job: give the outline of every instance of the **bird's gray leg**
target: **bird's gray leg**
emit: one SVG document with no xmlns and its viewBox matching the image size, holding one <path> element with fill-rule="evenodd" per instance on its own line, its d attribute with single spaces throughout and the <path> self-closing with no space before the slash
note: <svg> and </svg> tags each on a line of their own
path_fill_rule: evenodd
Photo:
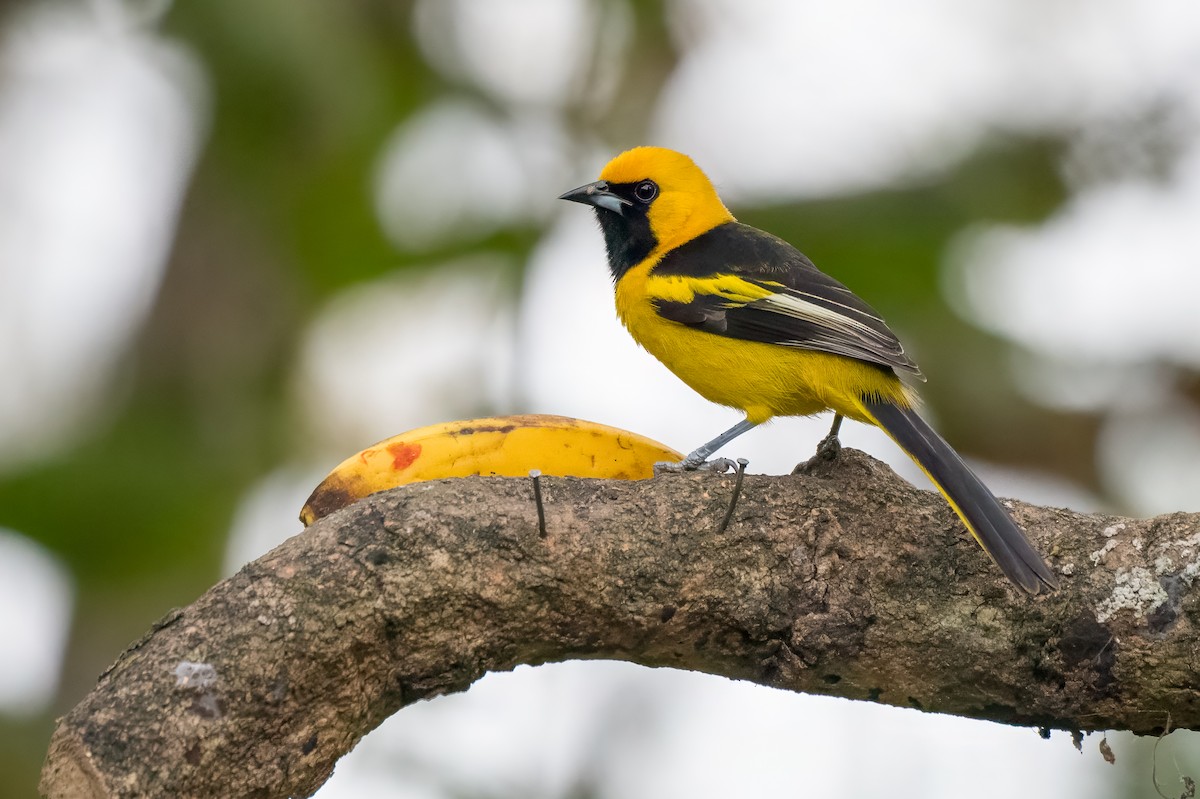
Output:
<svg viewBox="0 0 1200 799">
<path fill-rule="evenodd" d="M 757 425 L 745 419 L 712 440 L 704 444 L 690 453 L 681 461 L 677 463 L 655 463 L 655 473 L 691 471 L 700 469 L 724 472 L 734 467 L 733 462 L 725 458 L 721 458 L 708 461 L 708 456 L 735 438 L 755 427 Z"/>
</svg>

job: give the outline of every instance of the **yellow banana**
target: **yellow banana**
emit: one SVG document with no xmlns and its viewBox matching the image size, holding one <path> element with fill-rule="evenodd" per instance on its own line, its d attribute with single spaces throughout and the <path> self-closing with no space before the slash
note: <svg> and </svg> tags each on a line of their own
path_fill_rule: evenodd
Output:
<svg viewBox="0 0 1200 799">
<path fill-rule="evenodd" d="M 546 475 L 624 479 L 644 479 L 652 476 L 654 462 L 680 462 L 682 454 L 638 434 L 593 422 L 553 415 L 514 415 L 444 423 L 420 428 L 386 439 L 341 462 L 314 491 L 299 514 L 305 526 L 372 493 L 415 482 L 449 477 L 484 476 L 524 476 L 536 468 Z"/>
</svg>

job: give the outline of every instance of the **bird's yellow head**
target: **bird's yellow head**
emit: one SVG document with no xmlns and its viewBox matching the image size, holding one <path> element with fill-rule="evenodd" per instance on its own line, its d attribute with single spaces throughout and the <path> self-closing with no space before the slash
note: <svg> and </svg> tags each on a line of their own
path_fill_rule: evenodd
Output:
<svg viewBox="0 0 1200 799">
<path fill-rule="evenodd" d="M 627 270 L 650 257 L 662 254 L 721 224 L 734 221 L 709 179 L 688 156 L 668 149 L 643 146 L 621 153 L 604 167 L 599 180 L 564 194 L 560 198 L 593 205 L 605 236 L 610 268 L 618 280 Z"/>
</svg>

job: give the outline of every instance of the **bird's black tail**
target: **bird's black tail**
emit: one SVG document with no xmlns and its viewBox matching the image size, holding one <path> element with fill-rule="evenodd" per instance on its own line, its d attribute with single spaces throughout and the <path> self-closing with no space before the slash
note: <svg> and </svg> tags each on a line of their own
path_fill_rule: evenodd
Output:
<svg viewBox="0 0 1200 799">
<path fill-rule="evenodd" d="M 1029 594 L 1037 594 L 1045 588 L 1058 588 L 1058 580 L 1006 510 L 949 445 L 913 409 L 863 397 L 863 407 L 875 421 L 922 469 L 946 498 L 978 542 L 1012 582 Z"/>
</svg>

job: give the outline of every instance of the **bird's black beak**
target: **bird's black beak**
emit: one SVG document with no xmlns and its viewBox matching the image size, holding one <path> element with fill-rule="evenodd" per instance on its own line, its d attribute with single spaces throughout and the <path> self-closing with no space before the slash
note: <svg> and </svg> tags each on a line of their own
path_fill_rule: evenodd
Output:
<svg viewBox="0 0 1200 799">
<path fill-rule="evenodd" d="M 559 199 L 572 201 L 593 206 L 599 209 L 604 209 L 619 214 L 623 213 L 623 207 L 632 205 L 631 201 L 623 198 L 611 191 L 607 181 L 600 180 L 577 188 L 560 195 Z"/>
</svg>

